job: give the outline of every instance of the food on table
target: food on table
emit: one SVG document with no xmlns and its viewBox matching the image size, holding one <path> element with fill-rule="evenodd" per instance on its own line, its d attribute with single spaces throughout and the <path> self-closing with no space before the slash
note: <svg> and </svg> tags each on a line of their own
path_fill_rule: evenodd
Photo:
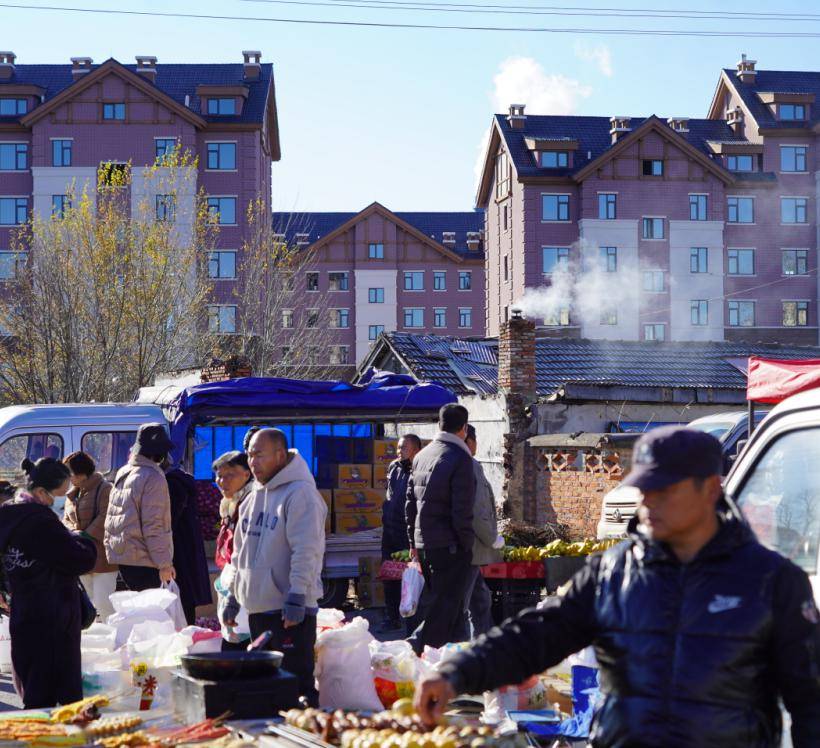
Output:
<svg viewBox="0 0 820 748">
<path fill-rule="evenodd" d="M 120 733 L 132 730 L 142 724 L 142 718 L 138 716 L 114 716 L 102 718 L 84 729 L 84 733 L 87 738 L 92 738 L 116 735 Z"/>
<path fill-rule="evenodd" d="M 225 717 L 208 719 L 190 726 L 165 734 L 161 737 L 157 738 L 156 742 L 164 746 L 173 746 L 191 743 L 216 740 L 227 735 L 230 731 L 222 725 Z"/>
<path fill-rule="evenodd" d="M 123 748 L 127 746 L 150 746 L 159 745 L 155 738 L 145 731 L 135 732 L 107 737 L 99 739 L 95 744 L 104 748 Z"/>
<path fill-rule="evenodd" d="M 52 711 L 51 717 L 52 721 L 57 722 L 65 723 L 69 722 L 75 718 L 82 712 L 88 708 L 94 706 L 98 708 L 108 706 L 109 704 L 109 699 L 101 695 L 95 695 L 67 705 L 61 706 Z"/>
<path fill-rule="evenodd" d="M 0 740 L 19 741 L 28 742 L 38 738 L 51 737 L 64 737 L 69 733 L 64 725 L 53 724 L 43 719 L 19 718 L 0 719 Z"/>
<path fill-rule="evenodd" d="M 508 736 L 496 736 L 491 728 L 484 726 L 476 727 L 438 726 L 428 733 L 408 732 L 401 734 L 385 729 L 350 730 L 343 733 L 340 748 L 521 748 L 528 745 L 525 737 L 519 733 Z"/>
<path fill-rule="evenodd" d="M 542 547 L 529 546 L 523 547 L 505 546 L 503 554 L 505 561 L 513 562 L 518 561 L 537 561 L 549 558 L 563 556 L 577 557 L 605 551 L 621 542 L 619 537 L 599 541 L 589 539 L 572 543 L 561 540 L 555 540 Z"/>
</svg>

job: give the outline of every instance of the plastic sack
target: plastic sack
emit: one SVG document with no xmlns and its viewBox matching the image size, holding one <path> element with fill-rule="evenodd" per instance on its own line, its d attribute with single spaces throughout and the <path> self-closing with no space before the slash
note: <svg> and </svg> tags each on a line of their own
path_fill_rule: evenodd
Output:
<svg viewBox="0 0 820 748">
<path fill-rule="evenodd" d="M 408 618 L 415 615 L 424 585 L 424 579 L 420 567 L 415 563 L 410 563 L 404 571 L 401 580 L 401 599 L 399 608 L 399 612 L 402 617 Z"/>
<path fill-rule="evenodd" d="M 376 691 L 372 675 L 369 645 L 375 638 L 370 634 L 368 622 L 363 618 L 357 617 L 344 627 L 324 631 L 317 636 L 315 673 L 318 683 L 320 708 L 355 710 L 380 710 L 382 706 Z"/>
<path fill-rule="evenodd" d="M 503 687 L 494 691 L 486 692 L 484 696 L 484 721 L 490 724 L 501 722 L 506 716 L 506 712 L 512 710 L 536 710 L 548 707 L 547 688 L 538 676 L 532 676 L 521 684 Z"/>
<path fill-rule="evenodd" d="M 81 650 L 92 650 L 113 651 L 116 647 L 116 628 L 96 621 L 92 626 L 82 632 L 81 637 Z"/>
<path fill-rule="evenodd" d="M 0 673 L 12 673 L 11 648 L 11 639 L 9 623 L 9 618 L 5 615 L 0 617 Z"/>
<path fill-rule="evenodd" d="M 410 644 L 405 639 L 385 642 L 373 641 L 369 646 L 372 672 L 376 691 L 383 706 L 388 709 L 400 698 L 409 698 L 413 696 L 415 689 L 415 683 L 418 678 L 420 660 L 416 656 Z"/>
<path fill-rule="evenodd" d="M 180 598 L 180 591 L 175 579 L 163 584 L 162 588 L 172 593 L 175 597 L 175 601 L 170 603 L 166 609 L 170 616 L 174 622 L 177 631 L 184 629 L 188 624 Z"/>
<path fill-rule="evenodd" d="M 327 630 L 340 628 L 344 625 L 345 619 L 345 615 L 343 611 L 336 609 L 324 608 L 320 608 L 317 614 L 317 633 Z"/>
<path fill-rule="evenodd" d="M 115 629 L 116 633 L 115 638 L 115 648 L 122 647 L 128 639 L 135 625 L 149 621 L 160 623 L 165 622 L 170 622 L 173 626 L 173 621 L 165 610 L 158 608 L 148 608 L 144 609 L 132 610 L 127 613 L 121 612 L 115 613 L 107 619 L 107 624 Z"/>
</svg>

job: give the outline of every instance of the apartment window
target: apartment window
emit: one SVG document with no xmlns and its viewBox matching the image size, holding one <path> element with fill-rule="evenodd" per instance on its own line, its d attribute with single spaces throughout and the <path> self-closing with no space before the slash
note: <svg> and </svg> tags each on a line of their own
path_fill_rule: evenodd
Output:
<svg viewBox="0 0 820 748">
<path fill-rule="evenodd" d="M 505 151 L 500 151 L 496 158 L 496 198 L 498 199 L 506 197 L 510 193 L 511 177 L 509 159 Z"/>
<path fill-rule="evenodd" d="M 503 279 L 506 283 L 509 278 L 508 259 L 508 255 L 504 255 L 503 260 Z"/>
<path fill-rule="evenodd" d="M 335 365 L 347 365 L 349 362 L 349 346 L 345 345 L 334 345 L 330 347 L 330 364 Z"/>
<path fill-rule="evenodd" d="M 236 115 L 236 102 L 235 98 L 230 98 L 224 97 L 222 98 L 212 98 L 208 99 L 207 110 L 207 114 L 217 116 Z"/>
<path fill-rule="evenodd" d="M 331 327 L 339 329 L 347 329 L 350 325 L 350 314 L 349 309 L 333 309 L 331 312 Z"/>
<path fill-rule="evenodd" d="M 28 253 L 21 253 L 10 251 L 0 251 L 0 280 L 11 280 L 17 277 L 20 269 L 25 262 Z"/>
<path fill-rule="evenodd" d="M 780 146 L 780 170 L 783 172 L 807 172 L 807 147 L 803 146 Z"/>
<path fill-rule="evenodd" d="M 423 308 L 404 308 L 404 326 L 407 328 L 419 328 L 423 327 Z"/>
<path fill-rule="evenodd" d="M 727 169 L 731 171 L 742 172 L 750 172 L 754 170 L 754 159 L 752 155 L 745 154 L 747 155 L 728 155 L 726 161 Z"/>
<path fill-rule="evenodd" d="M 618 324 L 617 310 L 613 308 L 606 308 L 601 311 L 600 318 L 600 325 L 613 326 Z"/>
<path fill-rule="evenodd" d="M 348 272 L 329 272 L 329 291 L 349 291 L 349 276 Z"/>
<path fill-rule="evenodd" d="M 808 322 L 808 301 L 782 301 L 782 325 L 786 327 L 807 326 Z"/>
<path fill-rule="evenodd" d="M 690 220 L 701 221 L 707 221 L 707 195 L 703 194 L 689 194 Z"/>
<path fill-rule="evenodd" d="M 178 146 L 178 141 L 174 138 L 155 138 L 155 156 L 157 160 L 162 161 L 167 156 L 169 156 L 174 153 Z"/>
<path fill-rule="evenodd" d="M 459 308 L 459 328 L 472 328 L 472 312 L 471 308 Z"/>
<path fill-rule="evenodd" d="M 59 167 L 70 167 L 72 164 L 72 159 L 73 141 L 69 139 L 57 139 L 52 141 L 52 166 Z"/>
<path fill-rule="evenodd" d="M 436 291 L 442 291 L 446 290 L 446 271 L 434 271 L 433 276 L 433 289 Z"/>
<path fill-rule="evenodd" d="M 613 193 L 599 193 L 598 198 L 598 219 L 613 220 L 616 218 L 616 213 L 617 195 Z"/>
<path fill-rule="evenodd" d="M 27 198 L 4 197 L 0 197 L 0 225 L 21 225 L 27 222 L 28 202 Z"/>
<path fill-rule="evenodd" d="M 103 103 L 103 120 L 120 121 L 125 121 L 126 104 L 122 102 L 118 102 L 116 103 Z"/>
<path fill-rule="evenodd" d="M 648 217 L 644 217 L 642 220 L 642 239 L 664 239 L 664 218 Z"/>
<path fill-rule="evenodd" d="M 23 98 L 0 98 L 0 116 L 17 116 L 26 114 L 27 110 L 27 100 Z"/>
<path fill-rule="evenodd" d="M 726 272 L 730 275 L 755 275 L 755 253 L 754 249 L 730 249 L 727 250 L 728 263 Z"/>
<path fill-rule="evenodd" d="M 281 349 L 281 357 L 283 360 L 287 360 L 290 356 L 291 351 L 291 347 L 289 346 L 282 346 Z"/>
<path fill-rule="evenodd" d="M 643 272 L 643 291 L 651 293 L 662 293 L 665 289 L 664 275 L 664 270 L 650 270 Z"/>
<path fill-rule="evenodd" d="M 70 206 L 70 202 L 67 195 L 52 195 L 52 206 L 51 215 L 55 218 L 63 218 L 66 212 Z"/>
<path fill-rule="evenodd" d="M 236 332 L 236 319 L 237 307 L 234 305 L 208 305 L 208 316 L 209 332 L 214 333 L 224 333 L 231 334 Z"/>
<path fill-rule="evenodd" d="M 175 214 L 176 200 L 174 195 L 168 194 L 155 195 L 155 202 L 156 218 L 158 221 L 175 222 Z"/>
<path fill-rule="evenodd" d="M 433 326 L 437 328 L 441 328 L 446 327 L 446 308 L 434 308 L 434 321 Z"/>
<path fill-rule="evenodd" d="M 617 271 L 617 247 L 599 247 L 599 253 L 600 267 L 602 271 L 613 273 Z"/>
<path fill-rule="evenodd" d="M 232 170 L 236 169 L 236 143 L 228 143 L 212 142 L 207 144 L 207 168 L 213 170 Z"/>
<path fill-rule="evenodd" d="M 319 292 L 319 272 L 309 271 L 311 272 L 306 272 L 306 290 L 309 292 Z"/>
<path fill-rule="evenodd" d="M 214 279 L 236 279 L 236 251 L 228 251 L 220 250 L 209 252 L 208 269 L 209 278 Z"/>
<path fill-rule="evenodd" d="M 236 225 L 236 209 L 237 197 L 208 197 L 208 210 L 211 218 L 221 225 Z"/>
<path fill-rule="evenodd" d="M 780 120 L 789 121 L 802 121 L 806 119 L 806 107 L 802 104 L 779 104 L 779 116 Z"/>
<path fill-rule="evenodd" d="M 755 323 L 755 301 L 736 301 L 728 301 L 728 325 L 734 327 L 752 327 Z"/>
<path fill-rule="evenodd" d="M 705 247 L 692 247 L 690 250 L 690 273 L 708 273 L 708 249 Z"/>
<path fill-rule="evenodd" d="M 310 329 L 314 329 L 318 326 L 319 316 L 319 309 L 306 309 L 306 327 Z"/>
<path fill-rule="evenodd" d="M 547 326 L 568 326 L 570 323 L 570 316 L 569 307 L 561 307 L 554 310 L 544 318 L 544 324 Z"/>
<path fill-rule="evenodd" d="M 559 270 L 565 270 L 569 265 L 569 248 L 565 247 L 542 247 L 542 270 L 543 274 L 550 274 Z"/>
<path fill-rule="evenodd" d="M 569 221 L 569 195 L 554 195 L 546 194 L 542 196 L 542 221 Z"/>
<path fill-rule="evenodd" d="M 569 151 L 547 151 L 541 153 L 541 167 L 550 168 L 564 168 L 568 167 L 569 155 Z"/>
<path fill-rule="evenodd" d="M 642 162 L 642 174 L 645 176 L 662 176 L 664 172 L 664 164 L 663 160 L 653 159 L 644 159 Z"/>
<path fill-rule="evenodd" d="M 424 289 L 424 273 L 421 271 L 406 271 L 404 274 L 404 291 L 420 291 Z"/>
<path fill-rule="evenodd" d="M 370 243 L 368 246 L 368 255 L 369 259 L 384 259 L 384 245 L 381 243 Z"/>
<path fill-rule="evenodd" d="M 369 341 L 374 341 L 384 332 L 385 326 L 383 325 L 370 325 L 368 328 L 368 337 Z"/>
<path fill-rule="evenodd" d="M 781 221 L 785 224 L 800 224 L 807 223 L 807 198 L 781 198 Z"/>
<path fill-rule="evenodd" d="M 368 303 L 374 304 L 375 303 L 384 303 L 384 288 L 368 288 Z"/>
<path fill-rule="evenodd" d="M 727 201 L 727 221 L 730 223 L 754 223 L 754 200 L 750 197 L 729 197 Z"/>
<path fill-rule="evenodd" d="M 808 273 L 808 250 L 802 249 L 788 249 L 782 251 L 782 275 L 803 275 Z"/>
<path fill-rule="evenodd" d="M 649 341 L 665 341 L 665 323 L 655 323 L 653 324 L 644 324 L 644 340 Z"/>
<path fill-rule="evenodd" d="M 20 171 L 28 169 L 28 144 L 24 143 L 0 143 L 0 171 Z"/>
<path fill-rule="evenodd" d="M 286 329 L 290 329 L 294 327 L 294 311 L 290 309 L 283 309 L 282 312 L 282 327 Z"/>
<path fill-rule="evenodd" d="M 508 206 L 506 204 L 503 206 L 502 215 L 503 229 L 505 232 L 508 228 Z"/>
<path fill-rule="evenodd" d="M 125 163 L 115 162 L 105 162 L 100 164 L 98 171 L 98 181 L 100 185 L 111 188 L 121 188 L 127 186 L 130 180 L 130 172 L 129 165 Z"/>
<path fill-rule="evenodd" d="M 463 291 L 472 289 L 472 275 L 471 271 L 459 271 L 458 278 L 459 285 L 458 288 Z"/>
<path fill-rule="evenodd" d="M 704 326 L 708 324 L 708 300 L 694 300 L 690 302 L 690 317 L 691 325 L 696 326 Z"/>
</svg>

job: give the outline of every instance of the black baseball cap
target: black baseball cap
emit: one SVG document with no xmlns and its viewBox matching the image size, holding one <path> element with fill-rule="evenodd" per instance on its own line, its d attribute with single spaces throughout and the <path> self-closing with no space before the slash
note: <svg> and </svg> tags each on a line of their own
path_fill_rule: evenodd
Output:
<svg viewBox="0 0 820 748">
<path fill-rule="evenodd" d="M 137 433 L 136 443 L 141 453 L 152 456 L 159 456 L 164 455 L 171 451 L 174 445 L 163 425 L 159 423 L 148 423 L 140 426 Z"/>
<path fill-rule="evenodd" d="M 621 484 L 636 487 L 641 491 L 658 490 L 690 478 L 704 479 L 716 475 L 722 475 L 723 457 L 720 442 L 710 434 L 689 428 L 677 426 L 669 426 L 655 429 L 643 435 L 634 445 L 632 469 Z"/>
</svg>

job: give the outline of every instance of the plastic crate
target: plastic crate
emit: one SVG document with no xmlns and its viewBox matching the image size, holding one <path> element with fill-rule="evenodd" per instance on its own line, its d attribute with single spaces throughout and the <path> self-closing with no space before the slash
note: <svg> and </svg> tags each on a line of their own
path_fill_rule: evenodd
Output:
<svg viewBox="0 0 820 748">
<path fill-rule="evenodd" d="M 522 562 L 502 562 L 488 565 L 481 567 L 481 573 L 485 578 L 510 579 L 540 579 L 544 577 L 545 572 L 543 563 L 540 561 L 526 561 Z"/>
<path fill-rule="evenodd" d="M 545 574 L 546 587 L 549 592 L 553 593 L 573 577 L 579 571 L 583 568 L 587 560 L 587 556 L 579 556 L 575 557 L 567 556 L 558 556 L 545 559 L 543 563 Z"/>
<path fill-rule="evenodd" d="M 491 609 L 494 623 L 499 624 L 508 618 L 513 617 L 526 608 L 534 607 L 540 602 L 543 583 L 541 579 L 523 579 L 490 578 L 486 580 L 491 593 L 492 603 Z"/>
</svg>

